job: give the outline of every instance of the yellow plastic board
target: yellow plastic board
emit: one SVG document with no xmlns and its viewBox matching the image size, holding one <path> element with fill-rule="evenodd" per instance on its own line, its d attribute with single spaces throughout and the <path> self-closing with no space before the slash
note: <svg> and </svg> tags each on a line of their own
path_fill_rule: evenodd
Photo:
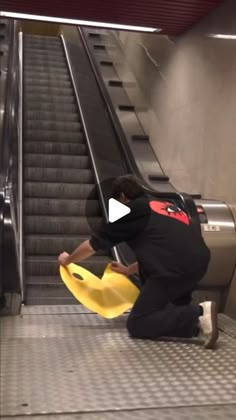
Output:
<svg viewBox="0 0 236 420">
<path fill-rule="evenodd" d="M 112 271 L 110 263 L 108 264 L 103 275 L 102 280 L 98 277 L 82 267 L 75 264 L 71 264 L 65 267 L 60 265 L 60 274 L 63 281 L 67 287 L 77 300 L 78 300 L 86 307 L 92 311 L 97 313 L 103 317 L 111 319 L 119 316 L 127 310 L 131 308 L 139 295 L 139 290 L 125 275 Z"/>
</svg>

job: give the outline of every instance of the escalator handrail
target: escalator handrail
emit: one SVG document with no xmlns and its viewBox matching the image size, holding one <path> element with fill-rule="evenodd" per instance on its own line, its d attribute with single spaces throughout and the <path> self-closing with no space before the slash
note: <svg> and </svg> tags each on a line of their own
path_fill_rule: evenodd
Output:
<svg viewBox="0 0 236 420">
<path fill-rule="evenodd" d="M 126 161 L 128 165 L 130 172 L 135 174 L 142 184 L 143 188 L 147 194 L 160 199 L 172 199 L 182 203 L 183 207 L 187 213 L 190 220 L 190 222 L 199 233 L 201 232 L 200 222 L 198 214 L 195 203 L 191 196 L 185 193 L 173 192 L 159 192 L 150 188 L 150 187 L 144 179 L 138 168 L 133 155 L 129 146 L 124 132 L 122 128 L 119 120 L 116 114 L 111 100 L 100 73 L 94 60 L 90 52 L 88 47 L 87 42 L 82 29 L 79 26 L 78 29 L 82 42 L 90 63 L 101 94 L 107 110 L 111 121 L 119 142 Z"/>
<path fill-rule="evenodd" d="M 11 283 L 11 290 L 19 291 L 21 282 L 19 274 L 18 247 L 18 227 L 17 218 L 19 205 L 18 188 L 18 123 L 19 87 L 18 83 L 19 69 L 18 65 L 19 61 L 18 52 L 18 25 L 17 21 L 12 20 L 10 24 L 10 37 L 9 48 L 8 67 L 6 87 L 6 96 L 4 113 L 1 157 L 0 161 L 1 197 L 1 254 L 2 261 L 1 268 L 1 280 L 3 293 L 8 287 L 8 278 L 7 273 L 10 272 L 14 285 L 13 289 Z M 3 258 L 6 249 L 13 250 L 7 259 Z"/>
<path fill-rule="evenodd" d="M 2 189 L 0 192 L 0 309 L 2 305 L 3 295 L 3 226 L 4 208 L 4 192 Z"/>
<path fill-rule="evenodd" d="M 79 111 L 86 140 L 89 151 L 93 169 L 96 182 L 98 188 L 99 198 L 100 196 L 102 210 L 106 221 L 108 221 L 109 218 L 103 194 L 99 177 L 96 164 L 94 157 L 93 151 L 88 132 L 87 127 L 87 126 L 83 113 L 81 102 L 77 91 L 73 73 L 70 62 L 66 44 L 64 38 L 65 37 L 61 34 L 60 36 L 65 55 L 68 68 L 76 100 Z M 113 248 L 115 256 L 118 261 L 120 261 L 119 255 L 117 251 L 116 247 Z"/>
<path fill-rule="evenodd" d="M 9 49 L 8 66 L 6 87 L 5 100 L 5 106 L 3 124 L 2 147 L 0 159 L 0 175 L 1 183 L 0 187 L 4 189 L 11 183 L 11 165 L 13 160 L 12 145 L 12 135 L 11 131 L 13 118 L 12 115 L 15 110 L 13 106 L 15 100 L 14 93 L 14 89 L 15 65 L 16 47 L 15 43 L 16 39 L 16 30 L 15 21 L 12 21 L 10 29 L 10 38 Z"/>
<path fill-rule="evenodd" d="M 12 79 L 11 75 L 11 71 L 8 70 L 12 68 L 13 56 L 14 34 L 14 23 L 12 20 L 9 24 L 9 35 L 8 54 L 6 74 L 6 81 L 5 96 L 2 100 L 1 106 L 3 106 L 3 116 L 2 129 L 0 141 L 1 148 L 0 153 L 0 188 L 4 190 L 6 181 L 8 165 L 8 160 L 7 158 L 9 154 L 9 143 L 6 139 L 7 135 L 8 117 L 10 108 L 11 96 L 11 79 Z"/>
</svg>

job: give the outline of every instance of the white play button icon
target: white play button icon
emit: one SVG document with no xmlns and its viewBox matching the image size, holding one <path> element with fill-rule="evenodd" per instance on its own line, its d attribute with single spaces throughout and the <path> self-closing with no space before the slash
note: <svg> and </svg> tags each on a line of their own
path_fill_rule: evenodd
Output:
<svg viewBox="0 0 236 420">
<path fill-rule="evenodd" d="M 131 209 L 127 206 L 116 200 L 112 198 L 110 199 L 109 200 L 109 222 L 112 223 L 122 218 L 131 212 Z"/>
</svg>

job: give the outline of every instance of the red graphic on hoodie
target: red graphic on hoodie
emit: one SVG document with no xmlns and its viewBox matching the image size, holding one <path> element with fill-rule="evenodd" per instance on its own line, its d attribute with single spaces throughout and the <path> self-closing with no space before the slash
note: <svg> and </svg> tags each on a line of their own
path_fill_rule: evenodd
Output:
<svg viewBox="0 0 236 420">
<path fill-rule="evenodd" d="M 188 225 L 190 224 L 189 219 L 186 213 L 176 205 L 170 202 L 169 202 L 150 201 L 150 206 L 153 211 L 159 214 L 173 218 L 179 221 Z"/>
</svg>

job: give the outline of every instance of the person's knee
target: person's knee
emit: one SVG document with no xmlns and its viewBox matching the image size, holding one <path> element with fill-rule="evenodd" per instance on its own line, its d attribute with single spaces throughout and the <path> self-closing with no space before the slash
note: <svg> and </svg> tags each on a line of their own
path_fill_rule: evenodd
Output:
<svg viewBox="0 0 236 420">
<path fill-rule="evenodd" d="M 126 326 L 129 333 L 132 338 L 154 339 L 155 339 L 163 335 L 164 332 L 163 327 L 163 322 L 158 323 L 158 322 L 153 323 L 152 318 L 151 320 L 149 316 L 145 316 L 136 318 L 130 317 L 128 318 Z"/>
<path fill-rule="evenodd" d="M 134 336 L 135 328 L 134 321 L 129 317 L 127 321 L 127 322 L 126 326 L 130 336 L 132 337 Z"/>
<path fill-rule="evenodd" d="M 136 320 L 129 317 L 126 324 L 127 328 L 128 331 L 130 336 L 134 338 L 143 338 L 143 337 L 140 326 L 139 320 Z"/>
</svg>

